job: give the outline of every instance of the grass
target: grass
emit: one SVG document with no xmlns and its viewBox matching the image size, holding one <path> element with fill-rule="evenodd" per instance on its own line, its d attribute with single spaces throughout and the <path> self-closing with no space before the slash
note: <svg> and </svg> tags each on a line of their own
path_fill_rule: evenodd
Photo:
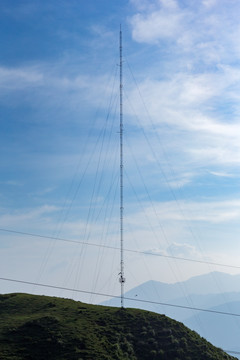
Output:
<svg viewBox="0 0 240 360">
<path fill-rule="evenodd" d="M 202 338 L 196 333 L 190 330 L 180 323 L 165 316 L 146 311 L 135 309 L 123 309 L 86 304 L 67 299 L 53 297 L 24 294 L 9 294 L 0 296 L 0 360 L 45 360 L 49 359 L 54 360 L 97 360 L 160 359 L 164 360 L 181 359 L 188 360 L 201 359 L 208 360 L 234 359 Z"/>
</svg>

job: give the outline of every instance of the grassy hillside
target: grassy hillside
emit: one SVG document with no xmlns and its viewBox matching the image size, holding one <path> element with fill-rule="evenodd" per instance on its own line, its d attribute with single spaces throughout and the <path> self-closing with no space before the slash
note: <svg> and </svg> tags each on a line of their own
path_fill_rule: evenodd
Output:
<svg viewBox="0 0 240 360">
<path fill-rule="evenodd" d="M 51 297 L 22 294 L 0 295 L 0 360 L 28 360 L 32 359 L 47 360 L 73 360 L 88 359 L 96 360 L 141 359 L 145 360 L 154 359 L 169 360 L 176 359 L 192 360 L 197 359 L 208 360 L 234 359 L 215 347 L 180 323 L 165 316 L 137 309 L 123 309 L 85 304 L 71 300 Z"/>
</svg>

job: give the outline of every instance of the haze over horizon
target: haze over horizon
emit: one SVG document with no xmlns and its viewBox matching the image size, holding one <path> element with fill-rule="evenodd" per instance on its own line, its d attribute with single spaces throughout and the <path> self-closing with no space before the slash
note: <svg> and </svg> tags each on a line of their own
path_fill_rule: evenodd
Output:
<svg viewBox="0 0 240 360">
<path fill-rule="evenodd" d="M 0 202 L 0 277 L 115 295 L 119 294 L 119 251 L 113 248 L 119 247 L 119 29 L 120 22 L 123 31 L 124 187 L 124 248 L 153 254 L 145 255 L 128 251 L 124 252 L 126 284 L 126 291 L 148 280 L 173 283 L 213 271 L 240 274 L 239 254 L 240 212 L 240 27 L 239 23 L 240 3 L 236 0 L 158 0 L 90 1 L 82 3 L 78 1 L 2 0 L 0 6 L 1 47 L 0 62 L 1 159 Z M 46 289 L 1 280 L 1 292 L 33 292 L 72 297 L 84 301 L 101 302 L 100 297 Z M 84 245 L 59 240 L 59 238 L 83 242 Z M 19 233 L 29 233 L 44 236 L 39 238 Z M 175 258 L 193 259 L 192 262 Z M 225 267 L 211 263 L 230 265 Z M 90 246 L 86 243 L 105 246 Z"/>
</svg>

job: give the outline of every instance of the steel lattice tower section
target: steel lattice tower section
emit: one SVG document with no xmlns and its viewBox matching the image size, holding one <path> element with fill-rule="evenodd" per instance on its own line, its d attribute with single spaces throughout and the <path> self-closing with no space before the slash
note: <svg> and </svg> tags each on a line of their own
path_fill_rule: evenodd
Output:
<svg viewBox="0 0 240 360">
<path fill-rule="evenodd" d="M 123 309 L 124 305 L 124 285 L 125 281 L 124 272 L 124 268 L 123 247 L 123 209 L 124 211 L 123 204 L 123 100 L 122 91 L 123 93 L 122 74 L 123 76 L 122 67 L 123 63 L 122 58 L 122 36 L 121 25 L 120 27 L 120 36 L 119 40 L 120 46 L 119 45 L 120 55 L 120 87 L 119 91 L 120 97 L 120 248 L 121 252 L 120 257 L 120 276 L 119 281 L 121 285 L 121 306 Z"/>
</svg>

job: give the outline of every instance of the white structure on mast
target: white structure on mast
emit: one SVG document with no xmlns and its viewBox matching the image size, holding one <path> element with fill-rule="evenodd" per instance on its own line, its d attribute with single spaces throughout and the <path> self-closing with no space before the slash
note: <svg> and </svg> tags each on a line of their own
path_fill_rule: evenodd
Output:
<svg viewBox="0 0 240 360">
<path fill-rule="evenodd" d="M 123 100 L 122 92 L 123 88 L 122 79 L 122 37 L 121 25 L 120 28 L 120 37 L 119 41 L 120 45 L 119 50 L 120 48 L 120 92 L 119 90 L 120 96 L 120 247 L 121 251 L 120 258 L 120 276 L 119 281 L 121 285 L 121 306 L 123 309 L 124 305 L 124 285 L 125 281 L 124 272 L 123 246 L 123 209 L 124 211 L 123 204 L 123 103 L 122 98 Z"/>
</svg>

